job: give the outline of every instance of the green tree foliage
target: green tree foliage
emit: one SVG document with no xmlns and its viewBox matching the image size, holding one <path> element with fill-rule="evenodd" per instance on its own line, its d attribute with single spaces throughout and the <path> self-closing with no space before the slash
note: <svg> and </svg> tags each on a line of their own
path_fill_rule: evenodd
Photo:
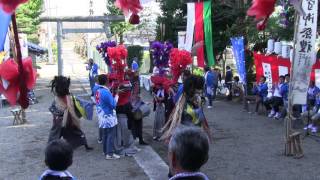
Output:
<svg viewBox="0 0 320 180">
<path fill-rule="evenodd" d="M 133 27 L 133 26 L 127 22 L 111 22 L 110 25 L 111 32 L 115 37 L 117 42 L 123 43 L 123 34 L 128 31 L 134 28 Z M 115 6 L 114 4 L 115 0 L 108 0 L 107 3 L 107 15 L 123 15 L 122 11 Z"/>
<path fill-rule="evenodd" d="M 138 45 L 133 45 L 135 46 L 129 46 L 127 47 L 128 53 L 127 63 L 130 67 L 131 65 L 134 57 L 137 57 L 139 61 L 138 62 L 139 66 L 141 66 L 143 58 L 144 52 L 144 51 L 143 47 Z"/>
<path fill-rule="evenodd" d="M 233 37 L 241 36 L 245 37 L 247 43 L 246 54 L 246 64 L 249 83 L 255 80 L 254 60 L 252 56 L 252 50 L 261 50 L 266 48 L 266 43 L 269 38 L 273 38 L 277 40 L 283 40 L 290 41 L 293 39 L 294 27 L 294 10 L 291 6 L 287 11 L 287 15 L 289 22 L 288 27 L 285 28 L 280 25 L 280 13 L 279 9 L 271 16 L 268 22 L 267 27 L 264 31 L 258 31 L 256 28 L 256 23 L 253 18 L 247 16 L 246 13 L 251 3 L 249 0 L 247 4 L 240 0 L 234 1 L 226 1 L 212 0 L 213 46 L 214 53 L 218 62 L 223 60 L 223 55 L 225 48 L 231 45 L 230 38 Z M 185 31 L 186 25 L 187 7 L 186 2 L 193 0 L 184 0 L 186 1 L 178 0 L 160 0 L 161 10 L 163 11 L 163 15 L 158 20 L 157 40 L 170 40 L 177 46 L 177 37 L 178 31 Z M 164 34 L 161 30 L 160 22 L 161 23 L 165 24 Z"/>
<path fill-rule="evenodd" d="M 40 24 L 39 18 L 42 12 L 43 0 L 30 0 L 25 4 L 21 5 L 16 12 L 18 28 L 19 32 L 27 34 L 28 38 L 28 41 L 34 42 L 35 43 L 39 43 L 38 36 L 39 23 Z"/>
<path fill-rule="evenodd" d="M 187 6 L 186 1 L 178 0 L 180 1 L 164 0 L 160 0 L 160 6 L 163 14 L 158 20 L 158 30 L 157 40 L 169 40 L 175 44 L 173 45 L 177 45 L 177 39 L 178 31 L 185 31 L 186 26 Z M 230 36 L 226 35 L 226 30 L 234 24 L 237 19 L 237 17 L 241 16 L 245 16 L 244 10 L 240 11 L 239 12 L 239 8 L 228 6 L 222 1 L 214 1 L 212 4 L 212 11 L 213 17 L 212 15 L 213 29 L 213 42 L 214 54 L 220 58 L 226 46 L 230 44 Z M 160 23 L 163 23 L 165 26 L 164 32 L 161 32 L 161 28 Z"/>
<path fill-rule="evenodd" d="M 187 13 L 187 6 L 183 0 L 160 0 L 160 7 L 162 11 L 162 16 L 158 18 L 157 39 L 162 41 L 166 40 L 170 40 L 174 45 L 177 45 L 177 39 L 179 29 L 182 30 L 186 24 L 186 20 L 185 17 Z M 162 28 L 160 24 L 163 24 L 164 29 L 163 30 L 162 32 Z"/>
<path fill-rule="evenodd" d="M 226 48 L 226 47 L 230 45 L 230 41 L 231 35 L 227 33 L 228 29 L 232 26 L 237 22 L 238 17 L 244 17 L 245 15 L 244 8 L 234 7 L 232 7 L 223 3 L 219 1 L 215 1 L 217 2 L 212 3 L 212 8 L 213 14 L 212 18 L 213 26 L 213 45 L 214 53 L 216 56 L 216 60 L 218 61 L 222 60 L 223 56 L 223 53 Z"/>
</svg>

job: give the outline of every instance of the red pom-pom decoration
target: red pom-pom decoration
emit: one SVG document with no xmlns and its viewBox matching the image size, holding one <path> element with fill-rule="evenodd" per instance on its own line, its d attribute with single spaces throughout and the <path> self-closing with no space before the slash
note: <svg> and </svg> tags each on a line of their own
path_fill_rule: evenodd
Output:
<svg viewBox="0 0 320 180">
<path fill-rule="evenodd" d="M 127 50 L 124 45 L 120 45 L 116 47 L 109 47 L 108 50 L 108 54 L 111 60 L 112 67 L 113 73 L 117 74 L 117 78 L 119 81 L 123 81 L 124 79 L 124 74 L 125 74 L 124 70 L 126 66 L 125 59 L 127 58 L 128 54 Z"/>
<path fill-rule="evenodd" d="M 168 91 L 170 87 L 173 83 L 171 80 L 164 76 L 151 76 L 151 82 L 153 83 L 153 87 L 156 87 L 154 88 L 159 89 L 161 85 L 166 91 Z"/>
<path fill-rule="evenodd" d="M 189 52 L 185 50 L 180 50 L 176 48 L 175 48 L 171 50 L 170 57 L 170 66 L 173 77 L 173 82 L 177 82 L 180 76 L 185 69 L 186 69 L 188 65 L 192 64 L 192 58 L 190 52 Z"/>
<path fill-rule="evenodd" d="M 0 64 L 0 77 L 5 80 L 9 81 L 9 85 L 6 89 L 0 80 L 0 94 L 3 94 L 11 105 L 16 105 L 18 94 L 19 92 L 20 94 L 18 101 L 20 105 L 24 108 L 27 108 L 29 104 L 28 105 L 27 94 L 27 89 L 31 90 L 34 86 L 36 81 L 36 72 L 32 65 L 32 61 L 31 57 L 27 57 L 29 58 L 23 59 L 23 68 L 24 70 L 22 75 L 22 79 L 25 83 L 26 87 L 21 87 L 19 76 L 18 64 L 12 59 L 10 59 Z"/>
</svg>

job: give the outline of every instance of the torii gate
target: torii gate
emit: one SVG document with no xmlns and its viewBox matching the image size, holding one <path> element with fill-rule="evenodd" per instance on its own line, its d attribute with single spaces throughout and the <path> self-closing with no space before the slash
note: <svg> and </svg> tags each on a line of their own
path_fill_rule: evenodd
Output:
<svg viewBox="0 0 320 180">
<path fill-rule="evenodd" d="M 75 16 L 73 17 L 44 17 L 40 18 L 40 22 L 56 22 L 57 24 L 57 38 L 58 58 L 58 75 L 63 75 L 63 61 L 61 56 L 62 54 L 62 44 L 61 42 L 63 34 L 72 33 L 104 33 L 109 34 L 108 28 L 110 22 L 116 22 L 125 21 L 125 17 L 123 16 Z M 63 29 L 63 22 L 100 22 L 104 23 L 104 27 L 99 29 L 100 28 L 92 28 L 94 29 L 86 28 L 75 28 Z"/>
</svg>

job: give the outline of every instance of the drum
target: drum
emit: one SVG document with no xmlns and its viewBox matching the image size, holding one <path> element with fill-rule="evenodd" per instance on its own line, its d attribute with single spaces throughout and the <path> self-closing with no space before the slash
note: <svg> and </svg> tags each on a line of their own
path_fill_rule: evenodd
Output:
<svg viewBox="0 0 320 180">
<path fill-rule="evenodd" d="M 149 115 L 151 112 L 151 108 L 146 104 L 142 104 L 134 113 L 133 111 L 133 115 L 135 120 L 139 120 L 145 117 L 149 116 Z"/>
<path fill-rule="evenodd" d="M 221 94 L 224 95 L 229 95 L 229 89 L 226 87 L 222 87 L 222 89 L 220 91 Z"/>
<path fill-rule="evenodd" d="M 142 117 L 146 117 L 149 116 L 150 112 L 151 114 L 151 108 L 146 104 L 142 104 L 144 105 L 141 105 L 139 109 L 140 109 L 142 113 Z"/>
</svg>

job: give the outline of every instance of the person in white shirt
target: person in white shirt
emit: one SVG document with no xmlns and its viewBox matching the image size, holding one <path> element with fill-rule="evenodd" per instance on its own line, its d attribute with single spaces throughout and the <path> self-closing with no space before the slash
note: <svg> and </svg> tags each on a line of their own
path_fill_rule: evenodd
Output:
<svg viewBox="0 0 320 180">
<path fill-rule="evenodd" d="M 268 116 L 269 118 L 273 118 L 273 117 L 277 119 L 280 118 L 281 114 L 279 112 L 279 107 L 283 105 L 284 101 L 287 97 L 288 88 L 288 84 L 285 83 L 285 78 L 284 76 L 280 76 L 279 79 L 279 83 L 274 86 L 273 89 L 273 95 L 271 99 L 267 104 L 266 106 L 270 105 L 270 104 L 272 105 L 272 109 Z"/>
</svg>

